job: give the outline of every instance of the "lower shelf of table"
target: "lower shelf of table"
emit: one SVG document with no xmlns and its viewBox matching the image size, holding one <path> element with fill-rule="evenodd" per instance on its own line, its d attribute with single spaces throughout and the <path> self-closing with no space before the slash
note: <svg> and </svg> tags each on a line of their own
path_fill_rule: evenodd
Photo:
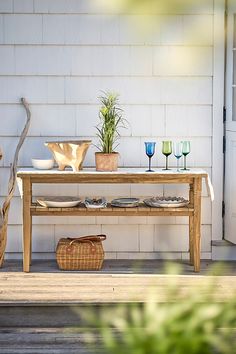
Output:
<svg viewBox="0 0 236 354">
<path fill-rule="evenodd" d="M 123 208 L 111 207 L 109 204 L 106 208 L 100 209 L 87 209 L 86 207 L 82 206 L 70 208 L 49 208 L 41 207 L 35 204 L 32 204 L 31 209 L 31 215 L 34 216 L 96 216 L 191 216 L 194 212 L 194 208 L 189 206 L 188 207 L 174 208 L 151 208 L 144 205 L 144 204 L 134 208 Z"/>
</svg>

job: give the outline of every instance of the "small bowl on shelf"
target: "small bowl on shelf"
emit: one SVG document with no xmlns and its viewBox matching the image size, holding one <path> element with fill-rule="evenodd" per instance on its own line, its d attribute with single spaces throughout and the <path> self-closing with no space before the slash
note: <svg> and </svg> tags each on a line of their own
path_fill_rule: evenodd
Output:
<svg viewBox="0 0 236 354">
<path fill-rule="evenodd" d="M 48 170 L 53 168 L 54 166 L 54 159 L 38 159 L 32 158 L 32 164 L 35 169 L 44 170 Z"/>
</svg>

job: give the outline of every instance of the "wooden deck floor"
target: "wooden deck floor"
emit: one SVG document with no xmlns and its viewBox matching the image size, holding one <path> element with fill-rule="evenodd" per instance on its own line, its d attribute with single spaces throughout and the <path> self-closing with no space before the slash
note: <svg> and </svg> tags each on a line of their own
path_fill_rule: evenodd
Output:
<svg viewBox="0 0 236 354">
<path fill-rule="evenodd" d="M 67 272 L 59 271 L 55 261 L 34 261 L 30 273 L 22 273 L 22 265 L 20 261 L 6 261 L 3 268 L 0 271 L 0 305 L 15 304 L 27 305 L 40 304 L 50 304 L 54 305 L 67 304 L 74 304 L 93 303 L 91 304 L 126 302 L 144 302 L 152 291 L 158 295 L 158 301 L 165 301 L 166 297 L 166 289 L 170 282 L 176 282 L 181 288 L 184 296 L 185 292 L 192 286 L 196 286 L 199 292 L 202 284 L 209 283 L 210 279 L 215 282 L 217 297 L 220 301 L 224 300 L 236 293 L 236 262 L 228 262 L 219 266 L 222 271 L 222 275 L 210 275 L 209 273 L 213 265 L 218 263 L 209 261 L 202 261 L 202 271 L 198 274 L 194 273 L 191 266 L 186 262 L 180 262 L 175 264 L 181 265 L 182 269 L 179 275 L 167 275 L 163 261 L 116 261 L 111 260 L 104 262 L 103 270 L 98 272 Z"/>
<path fill-rule="evenodd" d="M 163 261 L 105 261 L 103 270 L 99 272 L 65 272 L 59 271 L 54 261 L 34 261 L 30 273 L 23 273 L 21 261 L 6 261 L 0 272 L 0 353 L 9 354 L 96 354 L 89 349 L 84 332 L 85 322 L 81 313 L 87 307 L 96 311 L 102 306 L 111 307 L 111 312 L 116 303 L 142 302 L 146 301 L 148 294 L 153 291 L 157 294 L 159 301 L 166 301 L 166 290 L 170 282 L 179 284 L 184 298 L 190 287 L 196 287 L 196 291 L 204 291 L 201 285 L 215 281 L 217 300 L 225 301 L 236 292 L 236 262 L 218 265 L 222 271 L 222 275 L 209 275 L 209 271 L 216 262 L 202 261 L 202 269 L 199 275 L 194 272 L 188 262 L 177 262 L 177 265 L 182 265 L 182 269 L 179 275 L 167 275 Z M 96 345 L 99 353 L 104 354 L 101 339 L 97 334 L 96 339 Z M 73 326 L 77 328 L 76 333 Z"/>
</svg>

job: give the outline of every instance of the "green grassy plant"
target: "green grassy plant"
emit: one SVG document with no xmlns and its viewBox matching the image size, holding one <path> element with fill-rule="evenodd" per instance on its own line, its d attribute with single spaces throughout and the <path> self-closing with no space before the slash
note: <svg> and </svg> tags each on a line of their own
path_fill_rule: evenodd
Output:
<svg viewBox="0 0 236 354">
<path fill-rule="evenodd" d="M 99 140 L 99 144 L 98 149 L 103 153 L 113 153 L 118 145 L 117 142 L 120 137 L 119 129 L 125 127 L 125 121 L 122 116 L 122 110 L 119 106 L 118 101 L 118 95 L 114 93 L 108 92 L 104 92 L 103 96 L 99 97 L 100 101 L 102 104 L 99 113 L 100 122 L 96 128 L 97 130 L 97 136 Z"/>
<path fill-rule="evenodd" d="M 138 303 L 115 305 L 111 307 L 104 307 L 98 312 L 86 313 L 86 320 L 95 328 L 96 336 L 99 335 L 102 341 L 101 346 L 104 348 L 101 353 L 118 354 L 232 354 L 236 353 L 236 341 L 234 337 L 234 329 L 236 325 L 236 298 L 232 297 L 226 301 L 219 301 L 216 283 L 221 277 L 216 277 L 207 276 L 202 286 L 194 286 L 187 289 L 181 288 L 178 284 L 178 274 L 175 281 L 170 277 L 171 282 L 167 288 L 165 296 L 165 301 L 158 299 L 158 292 L 149 296 L 148 300 L 146 299 L 142 305 Z M 93 334 L 91 329 L 90 334 L 90 340 Z"/>
</svg>

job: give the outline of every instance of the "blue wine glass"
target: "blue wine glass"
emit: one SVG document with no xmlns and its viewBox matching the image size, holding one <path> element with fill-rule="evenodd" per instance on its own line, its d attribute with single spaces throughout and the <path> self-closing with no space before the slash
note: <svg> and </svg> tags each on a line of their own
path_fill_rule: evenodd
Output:
<svg viewBox="0 0 236 354">
<path fill-rule="evenodd" d="M 145 171 L 148 172 L 154 172 L 151 168 L 151 159 L 155 152 L 155 147 L 156 143 L 154 142 L 145 142 L 146 155 L 148 156 L 149 160 L 149 169 Z"/>
</svg>

